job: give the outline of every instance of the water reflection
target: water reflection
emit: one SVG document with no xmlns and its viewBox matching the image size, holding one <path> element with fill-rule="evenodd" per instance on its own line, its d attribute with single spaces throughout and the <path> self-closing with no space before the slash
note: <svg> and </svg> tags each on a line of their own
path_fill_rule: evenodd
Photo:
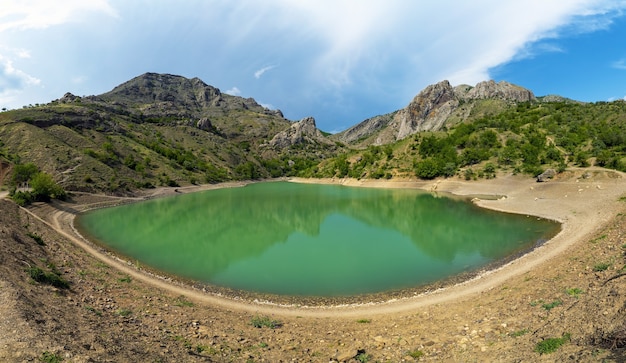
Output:
<svg viewBox="0 0 626 363">
<path fill-rule="evenodd" d="M 391 288 L 414 286 L 482 265 L 532 246 L 536 240 L 554 233 L 558 228 L 554 223 L 521 216 L 490 212 L 478 208 L 472 204 L 448 198 L 437 198 L 421 191 L 354 188 L 337 186 L 284 183 L 260 183 L 241 188 L 223 189 L 185 195 L 95 211 L 80 217 L 79 222 L 94 237 L 120 252 L 162 270 L 204 281 L 239 288 L 289 294 L 335 295 L 379 291 Z"/>
</svg>

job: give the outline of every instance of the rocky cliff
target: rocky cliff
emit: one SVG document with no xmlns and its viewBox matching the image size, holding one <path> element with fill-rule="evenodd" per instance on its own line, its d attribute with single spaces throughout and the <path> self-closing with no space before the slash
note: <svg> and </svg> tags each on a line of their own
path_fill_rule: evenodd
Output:
<svg viewBox="0 0 626 363">
<path fill-rule="evenodd" d="M 502 81 L 497 83 L 492 80 L 479 83 L 475 86 L 463 85 L 452 87 L 449 81 L 443 81 L 425 88 L 404 108 L 393 113 L 368 119 L 335 136 L 335 138 L 343 142 L 351 143 L 370 138 L 371 143 L 379 145 L 399 140 L 422 131 L 436 131 L 445 126 L 446 122 L 461 105 L 466 105 L 471 108 L 474 101 L 492 99 L 515 103 L 532 101 L 536 100 L 534 94 L 525 88 Z"/>
<path fill-rule="evenodd" d="M 316 126 L 315 119 L 312 117 L 307 117 L 293 124 L 287 129 L 276 134 L 269 143 L 271 147 L 281 149 L 296 145 L 308 143 L 311 144 L 327 144 L 329 145 L 334 144 L 324 136 Z"/>
</svg>

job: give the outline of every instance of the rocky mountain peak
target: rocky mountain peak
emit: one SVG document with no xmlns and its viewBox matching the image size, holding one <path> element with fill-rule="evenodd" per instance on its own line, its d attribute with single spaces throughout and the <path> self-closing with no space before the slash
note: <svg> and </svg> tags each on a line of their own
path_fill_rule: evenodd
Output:
<svg viewBox="0 0 626 363">
<path fill-rule="evenodd" d="M 497 83 L 492 80 L 479 83 L 475 86 L 463 85 L 452 87 L 449 81 L 445 80 L 426 87 L 403 109 L 399 110 L 394 113 L 370 118 L 338 134 L 334 138 L 346 143 L 350 143 L 376 135 L 375 139 L 369 141 L 375 144 L 382 144 L 402 139 L 418 132 L 440 130 L 451 116 L 459 109 L 462 102 L 464 103 L 486 99 L 492 99 L 510 102 L 527 102 L 536 100 L 534 94 L 525 88 L 502 81 Z"/>
<path fill-rule="evenodd" d="M 405 109 L 398 113 L 397 117 L 399 123 L 397 139 L 401 139 L 413 133 L 426 130 L 439 129 L 453 110 L 458 106 L 459 102 L 453 89 L 448 80 L 446 80 L 427 87 L 418 94 L 409 104 Z"/>
<path fill-rule="evenodd" d="M 478 83 L 475 87 L 467 89 L 465 93 L 459 89 L 458 97 L 465 100 L 488 99 L 498 99 L 517 102 L 527 102 L 536 100 L 534 94 L 529 90 L 519 86 L 503 81 L 497 83 L 492 80 Z"/>
<path fill-rule="evenodd" d="M 306 143 L 319 143 L 332 144 L 332 142 L 327 139 L 316 126 L 315 118 L 311 117 L 306 117 L 297 122 L 293 123 L 289 128 L 276 134 L 270 141 L 270 146 L 276 148 L 280 149 L 299 144 Z"/>
</svg>

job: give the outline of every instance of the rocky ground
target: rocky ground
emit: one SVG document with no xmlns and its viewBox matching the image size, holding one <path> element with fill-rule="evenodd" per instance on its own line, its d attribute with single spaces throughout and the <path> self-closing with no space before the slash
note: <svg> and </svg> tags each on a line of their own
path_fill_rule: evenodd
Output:
<svg viewBox="0 0 626 363">
<path fill-rule="evenodd" d="M 626 362 L 626 214 L 626 204 L 595 229 L 594 233 L 546 262 L 473 294 L 460 294 L 453 300 L 398 310 L 373 309 L 359 310 L 350 314 L 303 314 L 251 308 L 241 309 L 239 300 L 231 305 L 214 304 L 198 298 L 196 293 L 161 288 L 101 260 L 58 232 L 49 216 L 57 210 L 47 205 L 38 205 L 26 211 L 6 200 L 0 202 L 0 361 L 13 362 L 61 361 L 74 362 L 319 362 L 339 361 L 360 362 L 444 361 L 480 362 L 595 361 Z M 62 205 L 65 210 L 87 204 L 86 196 L 74 195 L 71 203 Z M 32 274 L 38 266 L 44 275 Z M 90 197 L 89 202 L 101 202 L 98 198 Z"/>
</svg>

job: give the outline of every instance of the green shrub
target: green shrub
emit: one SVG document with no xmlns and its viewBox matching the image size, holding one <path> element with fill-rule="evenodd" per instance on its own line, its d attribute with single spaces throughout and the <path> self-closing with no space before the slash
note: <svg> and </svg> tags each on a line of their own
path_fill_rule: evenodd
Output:
<svg viewBox="0 0 626 363">
<path fill-rule="evenodd" d="M 273 329 L 274 329 L 278 328 L 282 326 L 282 323 L 276 320 L 272 320 L 270 317 L 266 316 L 256 316 L 251 319 L 251 325 L 257 328 L 267 327 Z"/>
<path fill-rule="evenodd" d="M 417 349 L 412 351 L 407 352 L 407 355 L 415 359 L 417 359 L 421 358 L 424 354 L 421 350 Z"/>
<path fill-rule="evenodd" d="M 566 291 L 566 292 L 569 296 L 573 296 L 577 298 L 578 298 L 579 295 L 583 293 L 583 290 L 582 290 L 578 288 L 568 288 Z"/>
<path fill-rule="evenodd" d="M 51 363 L 58 363 L 63 361 L 63 358 L 56 354 L 52 353 L 48 351 L 44 351 L 40 357 L 39 358 L 40 362 Z"/>
<path fill-rule="evenodd" d="M 34 233 L 30 232 L 28 232 L 27 235 L 33 239 L 37 244 L 41 246 L 45 246 L 46 245 L 41 236 L 38 235 Z"/>
<path fill-rule="evenodd" d="M 556 300 L 550 303 L 546 303 L 542 304 L 542 307 L 548 311 L 558 306 L 562 305 L 562 301 L 558 300 Z"/>
<path fill-rule="evenodd" d="M 65 289 L 69 289 L 69 282 L 62 278 L 54 267 L 52 272 L 46 272 L 38 267 L 29 267 L 28 270 L 29 276 L 35 281 L 39 283 L 47 284 L 58 288 Z"/>
<path fill-rule="evenodd" d="M 608 269 L 610 266 L 610 264 L 608 263 L 599 263 L 595 265 L 594 264 L 593 271 L 598 272 L 604 271 Z"/>
<path fill-rule="evenodd" d="M 540 354 L 547 354 L 555 352 L 558 348 L 570 340 L 570 334 L 566 333 L 560 338 L 547 338 L 536 344 L 534 351 Z"/>
</svg>

